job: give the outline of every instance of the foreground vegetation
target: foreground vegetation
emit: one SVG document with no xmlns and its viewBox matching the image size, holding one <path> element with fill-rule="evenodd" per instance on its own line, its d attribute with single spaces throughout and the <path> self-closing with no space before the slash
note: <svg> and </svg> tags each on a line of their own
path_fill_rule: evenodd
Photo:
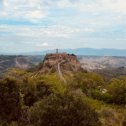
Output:
<svg viewBox="0 0 126 126">
<path fill-rule="evenodd" d="M 69 126 L 126 126 L 126 107 L 125 109 L 126 102 L 126 77 L 114 78 L 111 81 L 107 82 L 100 76 L 94 73 L 81 72 L 73 74 L 70 76 L 66 74 L 65 76 L 67 83 L 62 82 L 57 74 L 58 73 L 42 74 L 34 74 L 36 73 L 15 69 L 11 69 L 0 81 L 0 126 Z"/>
</svg>

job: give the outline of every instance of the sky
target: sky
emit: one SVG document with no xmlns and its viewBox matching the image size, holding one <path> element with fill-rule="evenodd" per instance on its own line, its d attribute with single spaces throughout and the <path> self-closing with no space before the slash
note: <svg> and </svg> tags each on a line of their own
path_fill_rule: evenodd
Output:
<svg viewBox="0 0 126 126">
<path fill-rule="evenodd" d="M 0 52 L 32 52 L 45 50 L 59 48 L 63 49 L 68 48 L 107 48 L 126 49 L 126 0 L 0 0 Z"/>
</svg>

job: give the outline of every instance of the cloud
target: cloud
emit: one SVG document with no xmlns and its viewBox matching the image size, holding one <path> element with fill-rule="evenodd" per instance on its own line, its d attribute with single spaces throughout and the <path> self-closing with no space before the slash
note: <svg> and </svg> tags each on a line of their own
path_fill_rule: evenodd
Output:
<svg viewBox="0 0 126 126">
<path fill-rule="evenodd" d="M 35 10 L 37 11 L 30 12 L 25 15 L 27 20 L 29 20 L 35 23 L 39 20 L 45 18 L 46 16 L 47 15 L 43 12 L 39 10 Z"/>
<path fill-rule="evenodd" d="M 0 0 L 0 7 L 4 6 L 3 5 L 3 0 Z"/>
<path fill-rule="evenodd" d="M 44 9 L 44 7 L 39 5 L 40 0 L 23 0 L 19 1 L 15 0 L 4 0 L 3 3 L 3 8 L 1 12 L 0 10 L 0 18 L 10 19 L 23 20 L 27 20 L 33 22 L 31 21 L 35 22 L 33 21 L 39 21 L 44 18 L 46 17 L 47 13 Z"/>
<path fill-rule="evenodd" d="M 0 0 L 0 43 L 2 43 L 0 46 L 5 45 L 9 48 L 16 47 L 16 43 L 24 48 L 26 45 L 28 50 L 33 49 L 38 46 L 46 48 L 51 48 L 56 46 L 59 47 L 75 47 L 86 46 L 84 43 L 88 43 L 87 46 L 94 46 L 94 47 L 98 46 L 97 44 L 92 44 L 93 40 L 97 43 L 98 40 L 99 42 L 99 47 L 105 45 L 109 39 L 108 48 L 110 44 L 110 40 L 113 44 L 116 40 L 124 42 L 126 34 L 126 29 L 125 31 L 126 23 L 125 24 L 126 16 L 126 1 L 122 0 Z M 107 41 L 103 40 L 106 38 Z M 120 47 L 122 46 L 120 43 Z"/>
<path fill-rule="evenodd" d="M 69 7 L 87 11 L 99 11 L 106 10 L 110 11 L 109 10 L 117 12 L 125 12 L 126 10 L 125 5 L 126 7 L 126 1 L 122 0 L 87 0 L 89 1 L 85 0 L 38 0 L 36 1 L 41 1 L 41 5 L 43 5 L 48 8 L 56 7 L 61 8 L 67 8 Z"/>
<path fill-rule="evenodd" d="M 43 43 L 39 43 L 35 45 L 40 48 L 43 47 L 48 47 L 49 45 L 49 43 L 45 42 Z"/>
<path fill-rule="evenodd" d="M 91 28 L 87 28 L 83 29 L 83 33 L 84 32 L 90 33 L 95 32 L 95 29 Z"/>
<path fill-rule="evenodd" d="M 8 25 L 2 25 L 4 26 L 0 26 L 0 32 L 3 33 L 1 32 L 12 34 L 10 35 L 29 37 L 33 36 L 36 37 L 52 37 L 50 38 L 61 37 L 66 38 L 72 36 L 80 31 L 79 30 L 79 29 L 67 26 L 53 25 L 54 26 L 43 27 L 37 26 L 39 27 L 35 26 L 17 26 L 19 27 L 12 25 L 14 26 L 10 25 L 12 26 Z"/>
<path fill-rule="evenodd" d="M 84 4 L 83 1 L 80 5 L 80 3 L 77 5 L 75 6 L 81 10 L 95 12 L 99 12 L 103 13 L 104 12 L 115 13 L 119 14 L 126 15 L 125 11 L 126 13 L 126 1 L 122 0 L 95 0 L 93 3 L 93 1 L 88 4 L 86 8 L 86 5 L 85 7 L 81 7 L 85 5 Z"/>
<path fill-rule="evenodd" d="M 47 43 L 42 43 L 42 46 L 49 46 L 49 44 Z"/>
<path fill-rule="evenodd" d="M 93 13 L 91 14 L 95 16 L 95 18 L 99 17 L 103 17 L 108 14 L 108 16 L 111 12 L 112 14 L 116 13 L 117 15 L 114 16 L 122 16 L 126 15 L 126 1 L 122 0 L 82 0 L 23 0 L 19 1 L 15 0 L 3 0 L 3 8 L 0 12 L 0 18 L 9 19 L 23 20 L 27 20 L 34 23 L 39 23 L 44 19 L 50 19 L 50 14 L 52 17 L 58 12 L 53 13 L 55 12 L 51 11 L 57 8 L 62 9 L 64 12 L 65 14 L 65 9 L 70 8 L 68 9 L 72 9 L 76 11 L 80 11 L 80 14 L 82 15 L 74 15 L 80 18 L 87 14 L 84 13 Z M 70 18 L 74 18 L 76 17 L 72 17 Z M 89 20 L 91 17 L 89 18 L 88 16 Z M 121 19 L 116 19 L 119 20 Z M 55 19 L 54 20 L 55 22 Z"/>
</svg>

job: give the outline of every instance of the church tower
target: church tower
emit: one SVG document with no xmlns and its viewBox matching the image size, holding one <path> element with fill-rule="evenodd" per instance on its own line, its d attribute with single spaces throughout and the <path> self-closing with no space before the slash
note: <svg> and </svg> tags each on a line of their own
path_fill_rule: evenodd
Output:
<svg viewBox="0 0 126 126">
<path fill-rule="evenodd" d="M 56 53 L 58 53 L 58 49 L 56 49 Z"/>
</svg>

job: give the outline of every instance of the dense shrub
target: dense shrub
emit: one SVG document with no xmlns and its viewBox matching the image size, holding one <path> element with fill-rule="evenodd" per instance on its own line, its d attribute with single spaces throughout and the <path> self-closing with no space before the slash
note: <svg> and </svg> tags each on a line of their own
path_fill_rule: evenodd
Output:
<svg viewBox="0 0 126 126">
<path fill-rule="evenodd" d="M 99 86 L 103 85 L 104 84 L 104 80 L 102 79 L 103 78 L 98 75 L 94 73 L 84 73 L 80 72 L 82 73 L 77 73 L 74 78 L 74 82 L 72 83 L 78 83 L 76 85 L 80 88 L 81 88 L 84 93 L 89 96 L 91 95 L 92 88 L 93 89 L 94 89 L 98 87 Z"/>
<path fill-rule="evenodd" d="M 126 104 L 126 77 L 123 77 L 119 79 L 112 79 L 112 80 L 108 86 L 107 89 L 108 87 L 108 92 L 112 97 L 111 101 L 112 103 L 121 104 Z"/>
<path fill-rule="evenodd" d="M 32 107 L 30 108 L 29 112 L 29 116 L 31 124 L 33 124 L 33 126 L 98 126 L 99 124 L 98 116 L 95 112 L 94 110 L 93 110 L 84 102 L 82 97 L 77 95 L 73 93 L 65 93 L 65 95 L 51 95 L 45 98 L 38 102 Z"/>
<path fill-rule="evenodd" d="M 36 102 L 40 100 L 45 96 L 47 96 L 51 94 L 52 93 L 56 93 L 61 91 L 58 90 L 62 90 L 62 86 L 59 83 L 57 79 L 54 75 L 44 75 L 46 76 L 42 75 L 44 76 L 39 76 L 31 78 L 27 77 L 29 78 L 26 78 L 23 80 L 21 89 L 23 94 L 24 94 L 24 104 L 28 106 L 31 106 Z"/>
<path fill-rule="evenodd" d="M 97 89 L 93 89 L 95 90 L 92 90 L 91 94 L 92 98 L 104 101 L 108 103 L 111 101 L 112 97 L 109 93 L 101 93 L 103 92 Z"/>
<path fill-rule="evenodd" d="M 5 122 L 9 122 L 13 120 L 18 120 L 18 118 L 20 115 L 20 104 L 19 89 L 19 84 L 17 80 L 10 78 L 6 78 L 0 81 L 0 116 L 1 120 L 4 120 Z"/>
<path fill-rule="evenodd" d="M 89 104 L 96 109 L 101 109 L 104 105 L 102 104 L 108 105 L 105 103 L 111 103 L 117 104 L 122 106 L 126 104 L 126 77 L 122 77 L 117 79 L 112 79 L 111 82 L 105 84 L 104 80 L 98 75 L 94 73 L 90 73 L 82 72 L 74 74 L 69 75 L 65 74 L 67 84 L 65 84 L 60 81 L 56 73 L 48 74 L 36 75 L 35 73 L 31 73 L 24 71 L 14 70 L 8 74 L 6 78 L 0 80 L 0 126 L 59 126 L 99 126 L 100 124 L 98 118 L 99 118 L 96 112 L 92 110 Z M 109 119 L 115 119 L 115 124 L 118 123 L 118 116 L 112 118 L 111 111 L 106 110 L 101 112 L 100 119 L 105 119 L 105 123 L 101 122 L 106 126 L 110 124 Z M 126 122 L 122 117 L 119 122 L 119 123 L 125 126 Z M 75 91 L 80 91 L 78 93 Z M 98 100 L 103 100 L 101 101 Z"/>
<path fill-rule="evenodd" d="M 45 96 L 47 96 L 51 93 L 49 85 L 48 85 L 43 81 L 39 80 L 37 81 L 38 80 L 34 81 L 34 84 L 32 85 L 31 86 L 28 82 L 27 86 L 29 86 L 27 92 L 26 90 L 24 100 L 26 105 L 31 106 L 32 105 L 37 101 L 41 99 Z"/>
<path fill-rule="evenodd" d="M 124 121 L 123 122 L 123 126 L 126 126 L 126 120 Z"/>
<path fill-rule="evenodd" d="M 97 89 L 93 89 L 91 92 L 91 96 L 95 99 L 101 100 L 106 102 L 108 103 L 112 103 L 120 105 L 122 104 L 126 104 L 126 77 L 121 77 L 123 78 L 119 78 L 117 79 L 113 78 L 110 83 L 105 86 L 105 88 L 102 87 L 101 89 L 95 88 Z M 102 92 L 103 89 L 107 90 L 105 91 L 107 92 Z"/>
</svg>

